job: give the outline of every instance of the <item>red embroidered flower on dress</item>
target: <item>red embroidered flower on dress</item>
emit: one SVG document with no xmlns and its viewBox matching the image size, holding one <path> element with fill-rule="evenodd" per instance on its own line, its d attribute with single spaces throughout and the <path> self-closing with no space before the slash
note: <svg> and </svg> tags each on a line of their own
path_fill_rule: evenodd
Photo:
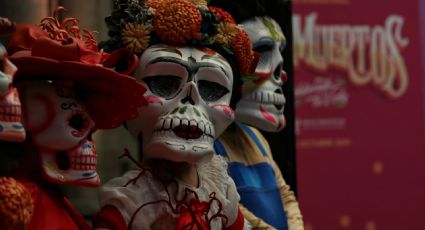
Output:
<svg viewBox="0 0 425 230">
<path fill-rule="evenodd" d="M 153 205 L 161 203 L 165 203 L 170 209 L 174 213 L 179 215 L 179 217 L 176 229 L 181 230 L 187 229 L 196 230 L 207 230 L 211 229 L 211 222 L 217 218 L 221 218 L 225 225 L 228 223 L 228 217 L 222 213 L 223 209 L 223 206 L 220 200 L 216 197 L 216 193 L 212 192 L 209 196 L 208 201 L 201 201 L 197 193 L 189 188 L 185 188 L 182 199 L 178 199 L 179 184 L 174 178 L 168 179 L 161 178 L 161 177 L 149 168 L 145 167 L 133 157 L 131 155 L 129 151 L 125 147 L 124 152 L 120 158 L 126 157 L 136 164 L 140 171 L 138 175 L 127 182 L 124 187 L 134 184 L 142 177 L 147 175 L 148 172 L 150 174 L 161 183 L 168 197 L 165 199 L 160 199 L 145 203 L 138 207 L 132 215 L 128 224 L 128 228 L 131 230 L 137 215 L 140 210 L 149 205 Z M 173 195 L 169 189 L 170 184 L 177 187 Z M 211 213 L 211 209 L 214 202 L 217 208 L 216 213 Z M 193 197 L 188 200 L 190 196 Z"/>
<path fill-rule="evenodd" d="M 177 229 L 182 230 L 186 229 L 199 230 L 207 230 L 209 229 L 209 225 L 206 221 L 205 215 L 206 216 L 207 215 L 210 208 L 208 202 L 204 201 L 200 201 L 194 197 L 189 201 L 189 207 L 184 206 L 180 208 L 179 213 L 180 215 L 178 219 Z"/>
</svg>

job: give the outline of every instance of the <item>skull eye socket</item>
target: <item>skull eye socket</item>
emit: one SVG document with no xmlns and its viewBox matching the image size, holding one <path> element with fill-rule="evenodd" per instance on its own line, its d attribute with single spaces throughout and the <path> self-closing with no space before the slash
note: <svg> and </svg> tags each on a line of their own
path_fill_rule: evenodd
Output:
<svg viewBox="0 0 425 230">
<path fill-rule="evenodd" d="M 150 91 L 154 94 L 160 97 L 165 98 L 171 97 L 173 95 L 177 92 L 180 87 L 181 83 L 181 78 L 176 76 L 154 76 L 150 77 L 147 77 L 142 80 L 147 84 L 147 85 Z"/>
<path fill-rule="evenodd" d="M 79 131 L 83 131 L 85 125 L 85 121 L 83 115 L 81 114 L 75 114 L 68 121 L 70 126 L 75 129 Z"/>
<path fill-rule="evenodd" d="M 269 45 L 262 45 L 255 47 L 253 50 L 258 53 L 262 53 L 270 51 L 273 49 L 273 46 Z"/>
<path fill-rule="evenodd" d="M 272 51 L 275 45 L 275 41 L 271 38 L 264 38 L 259 40 L 253 43 L 253 49 L 255 52 L 262 53 L 270 51 Z"/>
<path fill-rule="evenodd" d="M 217 83 L 211 81 L 203 80 L 199 80 L 198 83 L 197 83 L 200 95 L 204 101 L 208 102 L 212 102 L 216 101 L 225 95 L 230 92 L 227 88 Z"/>
</svg>

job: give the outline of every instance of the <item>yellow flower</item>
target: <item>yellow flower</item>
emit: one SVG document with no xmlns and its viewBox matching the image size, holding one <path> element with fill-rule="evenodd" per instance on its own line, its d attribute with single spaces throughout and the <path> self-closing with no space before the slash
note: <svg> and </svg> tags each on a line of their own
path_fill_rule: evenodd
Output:
<svg viewBox="0 0 425 230">
<path fill-rule="evenodd" d="M 217 35 L 213 38 L 214 42 L 217 42 L 225 45 L 226 46 L 230 47 L 232 42 L 234 38 L 239 32 L 240 31 L 236 24 L 220 22 L 217 28 L 218 32 Z"/>
<path fill-rule="evenodd" d="M 149 26 L 143 24 L 127 23 L 129 24 L 125 24 L 125 26 L 121 33 L 122 37 L 122 41 L 125 46 L 126 47 L 131 51 L 135 53 L 139 53 L 143 51 L 148 47 L 150 40 L 150 35 L 152 28 Z"/>
<path fill-rule="evenodd" d="M 208 7 L 207 4 L 208 6 L 207 0 L 192 0 L 192 1 L 196 6 L 201 7 L 207 8 Z"/>
</svg>

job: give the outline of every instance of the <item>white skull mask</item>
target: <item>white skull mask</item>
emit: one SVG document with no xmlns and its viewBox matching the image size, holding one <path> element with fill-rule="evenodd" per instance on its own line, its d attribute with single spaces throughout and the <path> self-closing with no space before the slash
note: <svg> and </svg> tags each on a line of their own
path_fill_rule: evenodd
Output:
<svg viewBox="0 0 425 230">
<path fill-rule="evenodd" d="M 283 62 L 281 51 L 285 46 L 285 39 L 280 27 L 274 20 L 268 17 L 255 17 L 242 23 L 252 42 L 254 50 L 260 54 L 260 59 L 254 74 L 257 79 L 253 81 L 245 82 L 242 87 L 242 98 L 238 103 L 236 107 L 236 120 L 258 128 L 265 131 L 274 132 L 278 132 L 285 126 L 286 122 L 283 112 L 284 112 L 285 98 L 282 90 L 282 86 L 287 77 L 285 72 L 282 68 Z"/>
<path fill-rule="evenodd" d="M 175 48 L 164 45 L 158 45 L 148 48 L 142 55 L 135 76 L 148 89 L 145 95 L 148 103 L 137 119 L 132 120 L 127 123 L 129 131 L 141 141 L 144 157 L 165 159 L 173 161 L 195 163 L 210 159 L 214 153 L 213 142 L 234 119 L 234 112 L 229 106 L 232 92 L 233 78 L 232 69 L 229 63 L 220 54 L 208 49 L 200 49 L 189 47 Z"/>
<path fill-rule="evenodd" d="M 14 75 L 17 70 L 16 66 L 9 61 L 6 56 L 6 51 L 4 47 L 0 43 L 0 140 L 9 141 L 20 142 L 25 139 L 25 131 L 21 123 L 21 106 L 18 94 L 17 89 L 13 87 L 12 83 Z"/>
<path fill-rule="evenodd" d="M 99 179 L 96 169 L 97 156 L 94 144 L 91 140 L 94 124 L 87 111 L 75 98 L 75 94 L 70 82 L 58 81 L 54 83 L 47 81 L 24 81 L 18 84 L 18 88 L 21 96 L 23 111 L 23 123 L 27 131 L 31 132 L 32 142 L 37 148 L 41 162 L 42 172 L 46 179 L 53 183 L 81 185 L 86 186 L 97 186 L 99 183 Z"/>
</svg>

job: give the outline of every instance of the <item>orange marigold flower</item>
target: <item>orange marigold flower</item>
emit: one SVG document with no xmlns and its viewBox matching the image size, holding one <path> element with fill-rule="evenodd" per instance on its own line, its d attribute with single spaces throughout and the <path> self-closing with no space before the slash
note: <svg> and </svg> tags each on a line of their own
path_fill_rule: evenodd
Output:
<svg viewBox="0 0 425 230">
<path fill-rule="evenodd" d="M 216 36 L 214 36 L 213 41 L 216 42 L 223 44 L 226 46 L 231 46 L 235 36 L 240 32 L 240 30 L 237 26 L 237 25 L 229 23 L 220 22 L 217 28 L 218 32 Z"/>
<path fill-rule="evenodd" d="M 197 7 L 189 0 L 163 0 L 156 3 L 154 3 L 158 5 L 154 16 L 153 23 L 154 29 L 159 38 L 166 43 L 177 45 L 182 45 L 187 41 L 193 38 L 198 38 L 202 20 L 201 14 Z"/>
<path fill-rule="evenodd" d="M 143 24 L 127 23 L 121 33 L 122 37 L 122 41 L 125 46 L 126 47 L 131 51 L 135 53 L 139 53 L 143 51 L 148 47 L 150 40 L 150 35 L 152 28 L 149 26 Z"/>
<path fill-rule="evenodd" d="M 22 229 L 26 229 L 26 226 L 29 222 L 32 216 L 34 207 L 32 201 L 31 195 L 25 187 L 14 179 L 9 177 L 0 177 L 0 229 L 8 229 L 13 230 Z"/>
<path fill-rule="evenodd" d="M 155 9 L 159 8 L 160 5 L 163 4 L 164 1 L 167 1 L 165 0 L 147 0 L 146 2 L 147 6 L 152 8 Z"/>
<path fill-rule="evenodd" d="M 229 23 L 236 24 L 236 23 L 232 16 L 226 11 L 222 9 L 217 7 L 209 6 L 208 9 L 213 12 L 220 21 L 223 21 Z"/>
<path fill-rule="evenodd" d="M 254 61 L 255 56 L 253 51 L 252 48 L 251 40 L 250 40 L 248 35 L 245 31 L 241 30 L 240 31 L 234 38 L 232 45 L 235 57 L 237 58 L 241 76 L 246 76 L 250 74 L 255 70 Z"/>
</svg>

